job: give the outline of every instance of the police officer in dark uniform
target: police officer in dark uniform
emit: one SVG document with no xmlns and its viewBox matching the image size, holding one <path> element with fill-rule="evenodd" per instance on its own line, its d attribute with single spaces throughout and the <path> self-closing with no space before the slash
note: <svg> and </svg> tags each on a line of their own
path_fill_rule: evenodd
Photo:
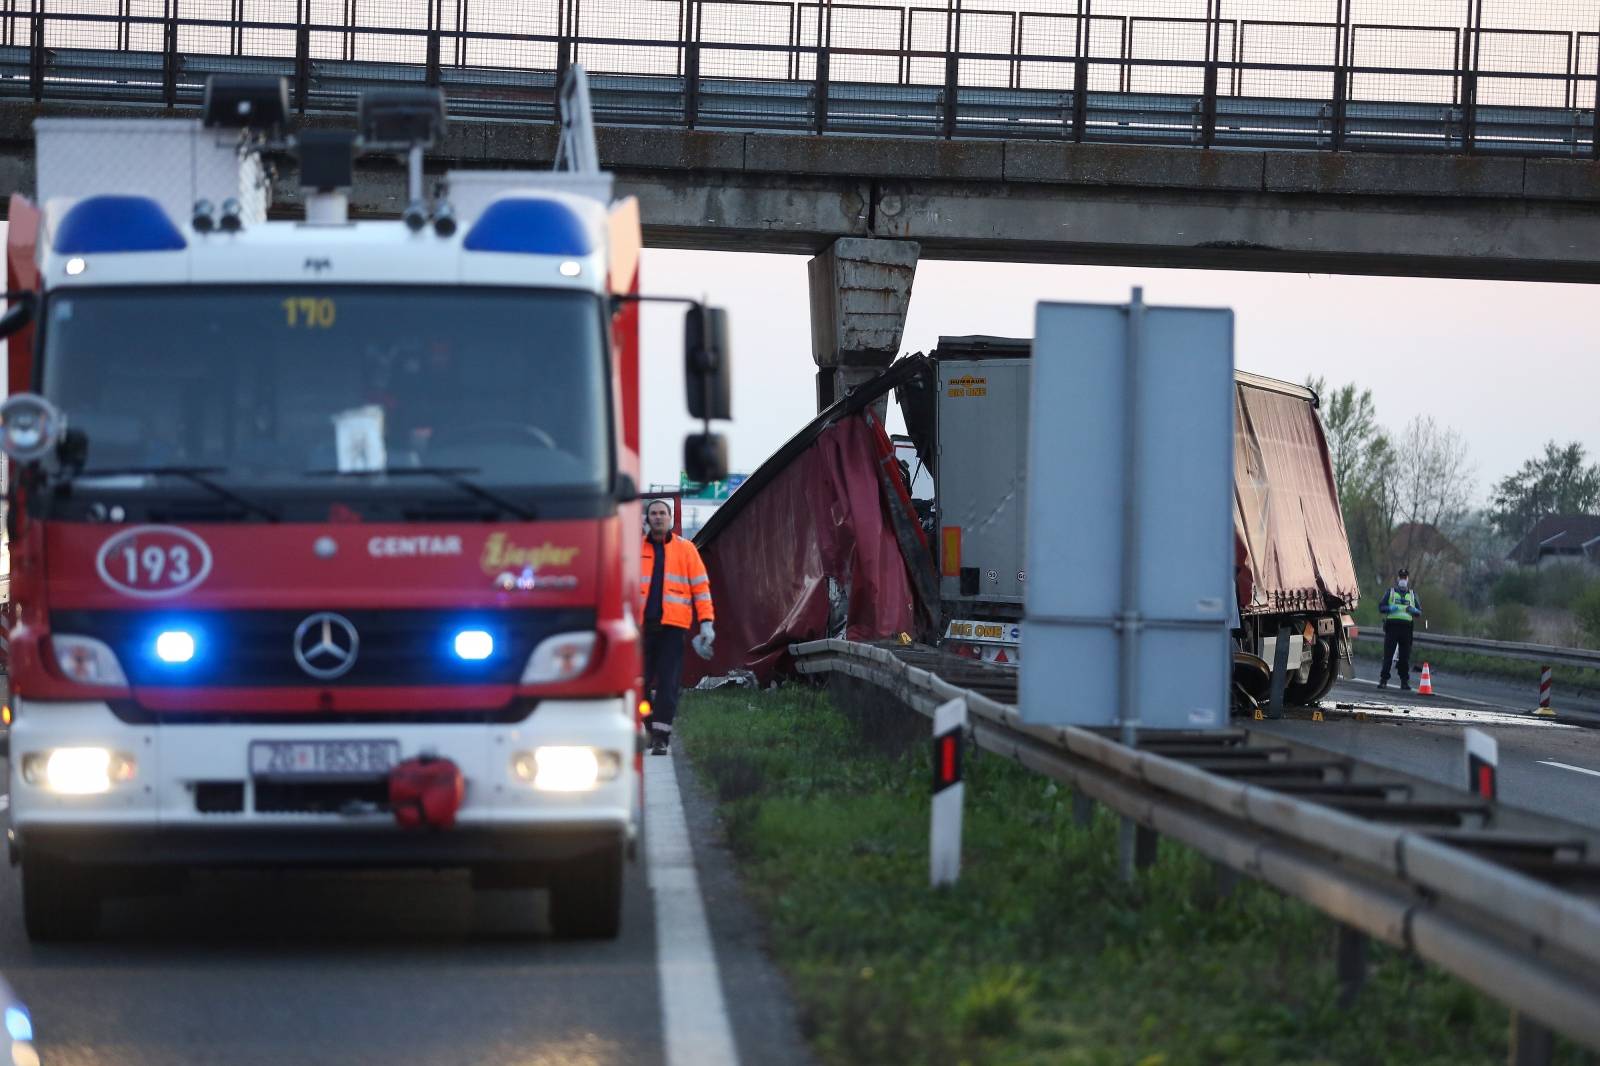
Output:
<svg viewBox="0 0 1600 1066">
<path fill-rule="evenodd" d="M 1386 590 L 1379 602 L 1379 612 L 1383 619 L 1384 649 L 1379 688 L 1387 687 L 1391 668 L 1397 648 L 1399 655 L 1398 670 L 1401 688 L 1409 691 L 1410 662 L 1414 619 L 1423 613 L 1416 593 L 1409 585 L 1409 570 L 1400 567 L 1395 584 Z"/>
</svg>

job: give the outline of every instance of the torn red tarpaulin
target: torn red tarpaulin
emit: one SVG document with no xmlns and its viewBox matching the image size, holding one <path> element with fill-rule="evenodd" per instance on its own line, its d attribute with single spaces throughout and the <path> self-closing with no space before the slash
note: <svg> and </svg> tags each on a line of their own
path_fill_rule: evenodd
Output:
<svg viewBox="0 0 1600 1066">
<path fill-rule="evenodd" d="M 852 412 L 823 414 L 758 470 L 695 538 L 708 570 L 717 609 L 715 655 L 709 662 L 686 656 L 685 685 L 738 668 L 751 670 L 762 684 L 791 669 L 788 645 L 829 636 L 831 620 L 850 640 L 871 641 L 914 632 L 920 603 L 888 509 L 878 471 L 879 458 L 891 445 L 859 399 Z"/>
</svg>

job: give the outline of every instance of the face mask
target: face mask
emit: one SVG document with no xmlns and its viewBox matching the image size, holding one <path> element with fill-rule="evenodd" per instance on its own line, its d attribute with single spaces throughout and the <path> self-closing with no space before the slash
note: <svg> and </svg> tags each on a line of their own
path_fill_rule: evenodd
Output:
<svg viewBox="0 0 1600 1066">
<path fill-rule="evenodd" d="M 1402 590 L 1406 590 L 1409 584 L 1408 579 L 1402 578 L 1397 580 L 1397 587 Z"/>
</svg>

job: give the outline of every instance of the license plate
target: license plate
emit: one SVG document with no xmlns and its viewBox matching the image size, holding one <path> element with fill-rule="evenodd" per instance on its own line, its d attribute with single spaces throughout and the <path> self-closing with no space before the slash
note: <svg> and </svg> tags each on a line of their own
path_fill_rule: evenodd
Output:
<svg viewBox="0 0 1600 1066">
<path fill-rule="evenodd" d="M 400 743 L 392 740 L 328 741 L 253 741 L 249 748 L 251 774 L 258 777 L 300 777 L 333 778 L 371 777 L 386 775 L 399 761 Z"/>
</svg>

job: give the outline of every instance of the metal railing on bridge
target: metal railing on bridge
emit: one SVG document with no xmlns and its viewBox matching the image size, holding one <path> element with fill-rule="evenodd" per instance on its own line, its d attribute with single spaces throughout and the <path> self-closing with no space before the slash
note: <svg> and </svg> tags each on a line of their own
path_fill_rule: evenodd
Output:
<svg viewBox="0 0 1600 1066">
<path fill-rule="evenodd" d="M 198 103 L 206 76 L 223 70 L 288 76 L 299 111 L 349 109 L 362 88 L 396 83 L 440 86 L 453 114 L 540 121 L 553 118 L 557 79 L 576 61 L 590 70 L 597 115 L 603 122 L 725 129 L 1126 142 L 1219 147 L 1448 152 L 1600 157 L 1595 98 L 1600 72 L 1600 0 L 1070 0 L 305 0 L 0 0 L 0 99 L 118 102 L 174 107 Z"/>
</svg>

